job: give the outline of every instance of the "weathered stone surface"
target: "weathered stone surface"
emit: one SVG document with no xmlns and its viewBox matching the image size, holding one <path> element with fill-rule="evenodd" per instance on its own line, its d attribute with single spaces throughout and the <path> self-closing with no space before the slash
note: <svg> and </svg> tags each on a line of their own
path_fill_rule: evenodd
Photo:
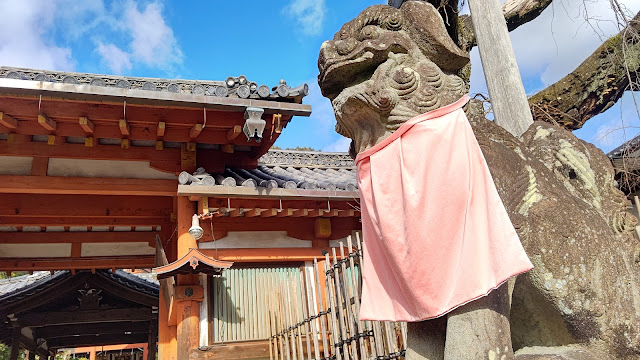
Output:
<svg viewBox="0 0 640 360">
<path fill-rule="evenodd" d="M 591 348 L 586 348 L 582 346 L 565 346 L 563 347 L 548 348 L 542 347 L 534 347 L 521 350 L 516 355 L 516 360 L 600 360 L 609 358 L 607 354 Z"/>
<path fill-rule="evenodd" d="M 408 359 L 514 359 L 509 343 L 518 354 L 517 359 L 640 359 L 640 248 L 632 233 L 637 220 L 626 211 L 626 198 L 614 186 L 612 168 L 608 159 L 599 149 L 580 140 L 564 129 L 540 122 L 535 122 L 521 138 L 516 138 L 484 117 L 483 108 L 473 101 L 465 109 L 490 169 L 500 196 L 535 268 L 517 279 L 509 289 L 512 294 L 510 313 L 499 297 L 489 297 L 461 308 L 448 317 L 444 354 L 431 351 L 442 338 L 428 322 L 412 324 L 409 335 Z M 446 42 L 447 35 L 435 8 L 424 2 L 408 1 L 399 9 L 382 6 L 371 7 L 343 27 L 333 40 L 323 44 L 319 61 L 321 89 L 332 101 L 338 123 L 336 131 L 353 139 L 351 150 L 355 154 L 372 146 L 388 136 L 410 118 L 453 102 L 468 90 L 457 72 L 466 63 L 466 57 Z"/>
</svg>

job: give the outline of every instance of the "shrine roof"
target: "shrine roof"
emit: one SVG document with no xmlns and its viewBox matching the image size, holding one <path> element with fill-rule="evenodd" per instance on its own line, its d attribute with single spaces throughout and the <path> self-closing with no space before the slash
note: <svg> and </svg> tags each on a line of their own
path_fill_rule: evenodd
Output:
<svg viewBox="0 0 640 360">
<path fill-rule="evenodd" d="M 640 154 L 638 153 L 640 149 L 640 134 L 632 139 L 624 143 L 612 150 L 606 154 L 610 159 L 619 159 L 626 156 L 629 157 L 636 157 Z"/>
<path fill-rule="evenodd" d="M 34 295 L 52 286 L 56 285 L 59 281 L 72 276 L 71 271 L 56 271 L 52 274 L 48 271 L 37 271 L 32 274 L 19 276 L 0 280 L 0 303 L 14 302 Z M 115 273 L 108 270 L 97 270 L 100 274 L 105 276 L 112 281 L 123 285 L 133 290 L 153 296 L 158 296 L 159 292 L 159 286 L 157 280 L 153 279 L 151 273 L 147 274 L 136 274 L 127 272 L 123 270 L 116 270 Z"/>
<path fill-rule="evenodd" d="M 288 189 L 322 190 L 357 192 L 355 163 L 347 153 L 331 153 L 311 151 L 281 150 L 271 149 L 259 159 L 257 168 L 253 169 L 233 168 L 227 168 L 224 172 L 208 174 L 202 169 L 191 177 L 184 174 L 178 179 L 181 185 L 196 185 L 230 187 L 263 188 L 273 189 L 277 188 Z"/>
<path fill-rule="evenodd" d="M 222 81 L 200 80 L 167 79 L 110 75 L 53 71 L 1 66 L 0 71 L 0 78 L 37 81 L 48 83 L 56 83 L 93 86 L 122 89 L 134 89 L 168 93 L 197 95 L 198 96 L 225 98 L 258 99 L 271 101 L 300 103 L 303 97 L 308 94 L 309 88 L 306 83 L 292 88 L 283 80 L 271 87 L 251 81 L 243 75 L 237 76 L 230 76 Z"/>
<path fill-rule="evenodd" d="M 70 273 L 70 271 L 56 271 L 53 275 L 47 271 L 37 271 L 32 274 L 19 276 L 0 280 L 0 301 L 5 301 L 6 298 L 11 297 L 19 298 L 28 296 L 35 291 L 46 288 L 52 284 L 58 279 L 67 277 Z"/>
<path fill-rule="evenodd" d="M 117 344 L 139 343 L 148 340 L 150 325 L 157 322 L 157 313 L 159 285 L 142 278 L 138 275 L 119 270 L 98 270 L 94 272 L 80 271 L 35 272 L 31 275 L 21 276 L 0 281 L 0 342 L 7 344 L 11 343 L 16 327 L 21 333 L 37 327 L 38 341 L 27 338 L 18 339 L 24 347 L 43 356 L 47 355 L 49 349 Z M 121 332 L 126 328 L 129 332 Z"/>
</svg>

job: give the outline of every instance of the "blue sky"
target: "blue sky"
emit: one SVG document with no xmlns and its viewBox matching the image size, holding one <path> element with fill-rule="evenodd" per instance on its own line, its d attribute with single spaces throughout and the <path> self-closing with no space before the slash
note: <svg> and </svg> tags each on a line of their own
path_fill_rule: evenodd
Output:
<svg viewBox="0 0 640 360">
<path fill-rule="evenodd" d="M 307 81 L 312 91 L 305 101 L 314 107 L 311 118 L 295 118 L 276 143 L 282 147 L 306 146 L 326 151 L 346 151 L 349 142 L 332 131 L 335 123 L 330 103 L 320 95 L 316 82 L 318 52 L 322 42 L 331 38 L 343 23 L 355 17 L 364 7 L 387 2 L 362 0 L 194 1 L 20 0 L 0 0 L 0 13 L 4 15 L 0 27 L 0 65 L 57 70 L 169 78 L 222 80 L 229 76 L 245 75 L 252 81 L 273 86 L 283 77 L 293 87 Z M 531 94 L 558 80 L 573 69 L 605 39 L 618 32 L 608 0 L 557 0 L 535 21 L 518 29 L 510 34 L 527 93 Z M 638 114 L 628 93 L 622 101 L 605 113 L 591 120 L 575 134 L 607 151 L 638 133 Z M 472 54 L 472 93 L 486 91 L 479 57 L 476 50 Z M 640 0 L 622 0 L 633 15 L 640 9 Z"/>
</svg>

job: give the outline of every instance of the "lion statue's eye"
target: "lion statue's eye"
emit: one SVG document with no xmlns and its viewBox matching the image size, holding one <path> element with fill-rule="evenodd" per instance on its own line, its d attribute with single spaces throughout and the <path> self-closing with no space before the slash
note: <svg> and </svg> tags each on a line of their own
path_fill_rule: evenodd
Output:
<svg viewBox="0 0 640 360">
<path fill-rule="evenodd" d="M 361 30 L 361 34 L 362 40 L 376 39 L 379 35 L 378 27 L 373 25 L 367 25 Z"/>
<path fill-rule="evenodd" d="M 396 31 L 400 30 L 402 27 L 402 21 L 400 17 L 396 15 L 391 15 L 387 17 L 383 21 L 382 25 L 384 28 L 389 30 Z"/>
</svg>

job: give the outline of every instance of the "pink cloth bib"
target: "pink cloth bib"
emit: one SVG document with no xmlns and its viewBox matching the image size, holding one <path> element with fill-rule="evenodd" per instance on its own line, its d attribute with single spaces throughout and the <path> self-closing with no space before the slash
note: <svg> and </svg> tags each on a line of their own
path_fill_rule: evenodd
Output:
<svg viewBox="0 0 640 360">
<path fill-rule="evenodd" d="M 383 141 L 358 155 L 356 160 L 361 202 L 364 251 L 362 302 L 360 313 L 360 320 L 420 321 L 441 316 L 466 303 L 486 295 L 511 277 L 533 268 L 522 246 L 498 194 L 480 148 L 462 108 L 470 99 L 466 96 L 454 103 L 411 119 Z"/>
</svg>

